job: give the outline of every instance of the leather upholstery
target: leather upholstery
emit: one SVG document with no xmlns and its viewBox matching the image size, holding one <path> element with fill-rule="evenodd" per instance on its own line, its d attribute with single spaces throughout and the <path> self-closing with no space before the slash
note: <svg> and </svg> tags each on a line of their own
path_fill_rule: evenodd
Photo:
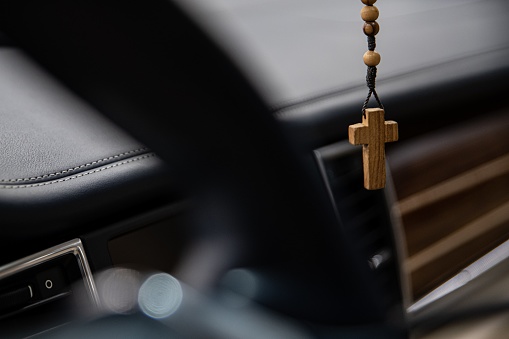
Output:
<svg viewBox="0 0 509 339">
<path fill-rule="evenodd" d="M 102 223 L 101 218 L 132 209 L 159 195 L 168 179 L 163 179 L 164 165 L 152 152 L 124 132 L 67 89 L 16 48 L 1 48 L 0 53 L 0 155 L 0 213 L 2 217 L 2 236 L 4 240 L 14 237 L 39 237 L 63 232 L 68 234 L 74 227 L 78 232 L 86 223 L 89 230 Z"/>
<path fill-rule="evenodd" d="M 144 147 L 121 131 L 66 89 L 32 62 L 21 52 L 13 48 L 2 48 L 0 52 L 0 99 L 2 115 L 0 151 L 4 160 L 0 164 L 0 184 L 19 184 L 45 181 L 67 175 L 99 165 L 144 152 Z"/>
</svg>

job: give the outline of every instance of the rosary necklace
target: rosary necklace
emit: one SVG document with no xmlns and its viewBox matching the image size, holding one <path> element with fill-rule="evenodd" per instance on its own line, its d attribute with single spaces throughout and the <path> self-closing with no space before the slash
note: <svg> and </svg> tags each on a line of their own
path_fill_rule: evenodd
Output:
<svg viewBox="0 0 509 339">
<path fill-rule="evenodd" d="M 367 67 L 366 83 L 369 90 L 368 95 L 362 108 L 362 123 L 355 124 L 349 126 L 349 142 L 354 145 L 363 145 L 363 151 L 364 187 L 369 190 L 381 189 L 385 187 L 386 178 L 385 159 L 385 142 L 393 142 L 398 140 L 398 124 L 394 121 L 384 121 L 384 108 L 379 98 L 375 88 L 375 83 L 377 70 L 377 66 L 380 62 L 381 58 L 379 53 L 375 51 L 376 45 L 375 37 L 380 28 L 376 20 L 379 15 L 378 8 L 373 5 L 378 0 L 361 0 L 364 6 L 361 11 L 361 17 L 365 22 L 363 28 L 363 32 L 367 36 L 368 46 L 368 51 L 363 55 L 363 60 Z M 368 104 L 372 95 L 378 103 L 378 108 L 368 108 Z"/>
</svg>

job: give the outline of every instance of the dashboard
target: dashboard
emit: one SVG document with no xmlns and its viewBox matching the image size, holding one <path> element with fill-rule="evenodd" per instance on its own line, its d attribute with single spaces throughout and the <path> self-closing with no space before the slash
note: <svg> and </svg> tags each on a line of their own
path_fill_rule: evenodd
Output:
<svg viewBox="0 0 509 339">
<path fill-rule="evenodd" d="M 378 89 L 389 117 L 400 124 L 400 142 L 387 145 L 388 186 L 382 191 L 367 191 L 362 188 L 362 150 L 347 143 L 347 125 L 358 122 L 365 93 L 364 39 L 359 22 L 360 3 L 343 4 L 336 1 L 156 1 L 150 4 L 94 1 L 72 3 L 56 1 L 9 3 L 1 12 L 0 80 L 0 172 L 0 223 L 0 333 L 8 337 L 84 335 L 118 333 L 128 328 L 157 337 L 262 337 L 278 332 L 281 338 L 322 338 L 361 335 L 380 338 L 432 337 L 447 325 L 460 323 L 468 315 L 504 313 L 508 306 L 494 293 L 504 280 L 509 254 L 509 137 L 509 109 L 503 99 L 509 68 L 509 42 L 501 32 L 509 7 L 503 0 L 407 1 L 379 2 L 381 31 L 377 48 L 384 58 L 379 68 Z M 113 290 L 127 300 L 158 272 L 167 272 L 185 293 L 175 317 L 140 316 L 143 305 L 135 303 L 127 311 L 103 304 Z"/>
</svg>

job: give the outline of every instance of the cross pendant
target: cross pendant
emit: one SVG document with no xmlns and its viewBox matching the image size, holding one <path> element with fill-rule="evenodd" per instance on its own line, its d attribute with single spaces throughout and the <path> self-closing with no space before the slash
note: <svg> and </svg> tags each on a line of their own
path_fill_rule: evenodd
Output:
<svg viewBox="0 0 509 339">
<path fill-rule="evenodd" d="M 361 123 L 355 124 L 349 126 L 349 142 L 354 145 L 363 145 L 363 158 L 364 180 L 364 187 L 369 190 L 381 189 L 385 187 L 386 178 L 385 159 L 385 142 L 393 142 L 398 140 L 398 127 L 396 121 L 384 121 L 384 110 L 379 108 L 366 109 Z"/>
</svg>

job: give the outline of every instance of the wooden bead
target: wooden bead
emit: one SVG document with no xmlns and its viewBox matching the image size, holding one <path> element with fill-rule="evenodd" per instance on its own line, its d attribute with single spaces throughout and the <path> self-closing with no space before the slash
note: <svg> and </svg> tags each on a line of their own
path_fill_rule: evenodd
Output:
<svg viewBox="0 0 509 339">
<path fill-rule="evenodd" d="M 375 6 L 364 6 L 361 11 L 361 18 L 365 21 L 370 22 L 374 21 L 378 18 L 379 14 L 378 8 Z"/>
<path fill-rule="evenodd" d="M 381 59 L 381 57 L 379 53 L 375 51 L 368 51 L 364 54 L 363 59 L 364 63 L 368 66 L 376 66 L 380 63 Z"/>
<path fill-rule="evenodd" d="M 378 34 L 380 28 L 378 23 L 375 21 L 371 21 L 373 22 L 365 22 L 364 26 L 363 27 L 363 32 L 368 36 L 374 36 L 377 34 Z"/>
<path fill-rule="evenodd" d="M 375 3 L 376 3 L 377 0 L 361 0 L 363 4 L 368 5 L 366 6 L 371 6 Z"/>
</svg>

